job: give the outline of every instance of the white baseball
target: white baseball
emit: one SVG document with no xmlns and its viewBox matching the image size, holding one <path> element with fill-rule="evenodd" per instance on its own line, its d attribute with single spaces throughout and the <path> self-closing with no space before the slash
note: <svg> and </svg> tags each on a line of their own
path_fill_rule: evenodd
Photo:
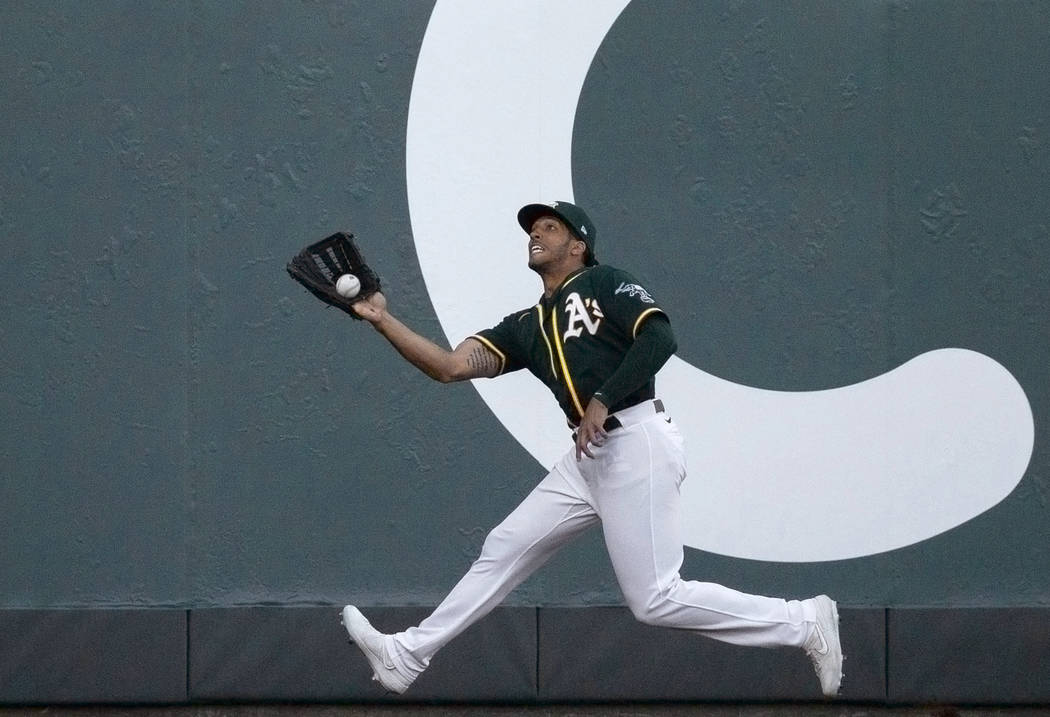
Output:
<svg viewBox="0 0 1050 717">
<path fill-rule="evenodd" d="M 336 280 L 336 289 L 337 293 L 345 298 L 353 298 L 359 293 L 361 286 L 360 280 L 354 274 L 343 274 Z"/>
</svg>

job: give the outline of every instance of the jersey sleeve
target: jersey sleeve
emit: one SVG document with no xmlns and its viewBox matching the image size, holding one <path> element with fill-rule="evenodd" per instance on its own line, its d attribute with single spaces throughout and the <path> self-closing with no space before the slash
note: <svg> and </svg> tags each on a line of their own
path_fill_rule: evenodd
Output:
<svg viewBox="0 0 1050 717">
<path fill-rule="evenodd" d="M 593 396 L 610 408 L 615 407 L 653 378 L 657 372 L 675 352 L 677 345 L 670 324 L 661 312 L 642 322 L 637 338 L 631 345 L 617 369 Z"/>
<path fill-rule="evenodd" d="M 470 336 L 484 345 L 500 360 L 500 369 L 497 375 L 501 375 L 522 369 L 526 365 L 520 338 L 522 321 L 526 320 L 528 311 L 519 311 L 506 317 L 494 327 L 482 330 Z"/>
<path fill-rule="evenodd" d="M 659 314 L 666 315 L 649 291 L 627 272 L 619 269 L 612 269 L 604 282 L 603 295 L 600 300 L 606 318 L 618 326 L 624 334 L 632 340 L 637 336 L 642 326 L 648 318 Z"/>
</svg>

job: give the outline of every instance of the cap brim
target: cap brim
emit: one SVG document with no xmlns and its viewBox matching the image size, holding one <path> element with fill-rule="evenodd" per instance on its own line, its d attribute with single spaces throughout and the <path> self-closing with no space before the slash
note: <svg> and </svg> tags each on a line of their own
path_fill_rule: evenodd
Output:
<svg viewBox="0 0 1050 717">
<path fill-rule="evenodd" d="M 554 216 L 566 223 L 571 227 L 571 222 L 569 222 L 551 206 L 544 204 L 530 204 L 521 208 L 517 215 L 518 223 L 526 233 L 531 233 L 533 225 L 538 218 L 545 216 Z"/>
</svg>

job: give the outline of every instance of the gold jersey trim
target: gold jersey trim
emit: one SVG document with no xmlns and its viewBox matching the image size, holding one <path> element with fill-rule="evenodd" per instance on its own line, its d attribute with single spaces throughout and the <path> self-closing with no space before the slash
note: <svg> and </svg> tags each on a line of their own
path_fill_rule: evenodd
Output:
<svg viewBox="0 0 1050 717">
<path fill-rule="evenodd" d="M 634 324 L 632 332 L 632 338 L 636 338 L 639 329 L 646 318 L 655 313 L 663 313 L 661 309 L 656 307 L 654 307 L 646 310 L 639 315 Z"/>
<path fill-rule="evenodd" d="M 544 318 L 543 307 L 540 305 L 536 305 L 536 309 L 538 313 L 540 331 L 546 345 L 550 362 L 552 373 L 557 381 L 558 373 L 555 365 L 554 352 L 552 348 L 551 343 L 547 335 L 544 324 Z"/>
<path fill-rule="evenodd" d="M 560 333 L 557 324 L 556 309 L 552 311 L 552 327 L 554 335 L 554 342 L 556 347 L 566 386 L 573 403 L 581 419 L 585 413 L 576 391 L 570 375 L 560 337 Z"/>
</svg>

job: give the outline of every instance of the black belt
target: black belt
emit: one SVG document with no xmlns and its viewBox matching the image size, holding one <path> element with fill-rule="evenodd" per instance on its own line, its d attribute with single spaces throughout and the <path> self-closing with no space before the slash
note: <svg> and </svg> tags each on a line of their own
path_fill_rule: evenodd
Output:
<svg viewBox="0 0 1050 717">
<path fill-rule="evenodd" d="M 616 416 L 612 415 L 607 417 L 603 424 L 603 430 L 607 432 L 617 429 L 622 428 L 622 424 Z M 653 402 L 654 408 L 656 413 L 663 413 L 665 409 L 661 399 L 654 399 Z M 574 430 L 574 438 L 576 426 L 571 426 Z"/>
</svg>

